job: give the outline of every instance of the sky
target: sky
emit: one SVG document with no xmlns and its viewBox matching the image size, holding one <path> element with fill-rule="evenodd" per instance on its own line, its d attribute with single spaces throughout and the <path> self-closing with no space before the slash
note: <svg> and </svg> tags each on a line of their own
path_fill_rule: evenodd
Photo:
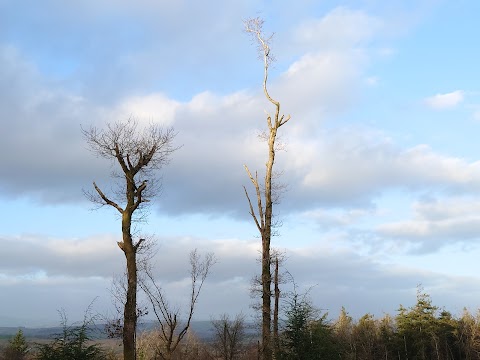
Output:
<svg viewBox="0 0 480 360">
<path fill-rule="evenodd" d="M 465 306 L 474 312 L 480 307 L 480 279 L 478 268 L 480 229 L 480 168 L 478 145 L 480 126 L 480 90 L 477 77 L 480 2 L 473 0 L 451 1 L 434 0 L 270 1 L 238 0 L 227 1 L 101 0 L 44 1 L 0 0 L 0 244 L 0 326 L 41 326 L 59 323 L 58 311 L 64 309 L 70 319 L 79 320 L 91 302 L 95 313 L 112 313 L 111 280 L 124 272 L 124 258 L 116 243 L 122 234 L 116 210 L 106 207 L 96 210 L 84 195 L 94 182 L 110 190 L 112 163 L 95 157 L 87 148 L 80 129 L 135 118 L 141 126 L 153 123 L 175 128 L 177 150 L 159 175 L 163 178 L 162 192 L 151 204 L 147 222 L 137 224 L 137 234 L 147 234 L 156 242 L 153 262 L 156 278 L 173 305 L 184 306 L 189 288 L 188 253 L 195 248 L 202 254 L 214 252 L 218 260 L 202 290 L 195 316 L 198 321 L 240 312 L 251 314 L 250 281 L 259 271 L 260 242 L 242 186 L 252 190 L 243 165 L 263 173 L 267 154 L 266 144 L 257 137 L 266 126 L 266 111 L 273 111 L 262 92 L 263 68 L 255 46 L 243 30 L 243 20 L 257 16 L 265 19 L 265 34 L 275 33 L 271 47 L 277 61 L 270 70 L 269 91 L 292 119 L 279 131 L 283 150 L 278 152 L 275 166 L 286 189 L 274 211 L 282 224 L 271 246 L 286 253 L 285 269 L 292 275 L 299 291 L 308 291 L 314 305 L 334 319 L 343 305 L 355 319 L 369 312 L 377 317 L 413 305 L 419 283 L 437 305 L 459 315 Z"/>
</svg>

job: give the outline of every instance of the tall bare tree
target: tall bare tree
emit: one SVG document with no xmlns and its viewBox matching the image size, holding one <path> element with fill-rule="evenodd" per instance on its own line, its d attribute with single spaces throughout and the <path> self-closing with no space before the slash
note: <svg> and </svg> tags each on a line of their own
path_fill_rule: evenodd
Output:
<svg viewBox="0 0 480 360">
<path fill-rule="evenodd" d="M 268 158 L 265 171 L 264 183 L 260 184 L 257 171 L 254 175 L 245 164 L 245 169 L 255 189 L 257 204 L 256 212 L 250 198 L 246 187 L 244 187 L 245 192 L 250 208 L 250 213 L 256 225 L 261 237 L 262 243 L 262 269 L 261 273 L 262 291 L 262 355 L 264 360 L 272 360 L 271 321 L 271 275 L 270 268 L 271 264 L 270 247 L 272 231 L 273 206 L 275 198 L 272 184 L 274 161 L 275 163 L 276 141 L 278 129 L 289 121 L 290 115 L 286 116 L 280 113 L 280 102 L 271 97 L 268 91 L 267 86 L 269 66 L 273 60 L 270 50 L 270 41 L 273 36 L 265 37 L 262 29 L 263 25 L 263 20 L 259 18 L 245 20 L 245 31 L 250 34 L 258 46 L 259 51 L 262 58 L 264 67 L 263 88 L 264 94 L 269 102 L 274 106 L 275 112 L 273 116 L 267 112 L 267 121 L 268 131 L 266 134 L 266 138 L 268 145 Z"/>
<path fill-rule="evenodd" d="M 159 179 L 155 171 L 161 169 L 169 160 L 171 153 L 177 149 L 172 145 L 175 133 L 171 127 L 165 129 L 158 125 L 153 124 L 141 129 L 137 121 L 131 119 L 127 121 L 108 124 L 105 129 L 92 126 L 86 129 L 82 129 L 83 136 L 92 152 L 99 157 L 107 159 L 119 166 L 121 171 L 114 170 L 112 176 L 118 180 L 116 190 L 109 194 L 103 191 L 93 182 L 94 192 L 86 192 L 90 200 L 101 206 L 107 205 L 112 207 L 120 213 L 121 217 L 122 241 L 116 242 L 126 258 L 127 286 L 126 297 L 124 305 L 123 338 L 124 360 L 136 360 L 135 343 L 137 320 L 137 254 L 145 239 L 134 240 L 132 233 L 132 222 L 142 216 L 142 210 L 156 192 Z"/>
<path fill-rule="evenodd" d="M 145 271 L 145 280 L 139 283 L 149 299 L 158 322 L 159 328 L 158 334 L 160 346 L 155 347 L 155 358 L 159 358 L 165 360 L 171 360 L 173 355 L 180 343 L 188 332 L 198 299 L 200 292 L 212 266 L 217 262 L 213 253 L 209 253 L 202 259 L 196 249 L 190 253 L 190 268 L 191 286 L 189 304 L 186 321 L 182 322 L 180 309 L 170 304 L 161 288 L 155 280 L 151 267 L 147 267 Z"/>
</svg>

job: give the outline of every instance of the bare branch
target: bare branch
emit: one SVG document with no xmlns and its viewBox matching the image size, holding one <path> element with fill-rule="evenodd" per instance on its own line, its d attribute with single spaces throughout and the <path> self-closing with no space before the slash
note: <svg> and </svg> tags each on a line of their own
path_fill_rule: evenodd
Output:
<svg viewBox="0 0 480 360">
<path fill-rule="evenodd" d="M 140 285 L 149 299 L 151 303 L 161 331 L 161 337 L 165 344 L 165 349 L 161 351 L 160 356 L 168 358 L 167 354 L 172 354 L 176 349 L 189 330 L 191 322 L 198 299 L 199 295 L 212 266 L 216 263 L 216 259 L 213 253 L 209 253 L 202 259 L 196 249 L 190 253 L 190 267 L 191 285 L 190 302 L 187 319 L 181 330 L 177 332 L 179 324 L 179 308 L 172 308 L 166 299 L 162 290 L 155 280 L 150 266 L 146 270 L 146 281 L 141 281 Z"/>
<path fill-rule="evenodd" d="M 193 317 L 194 311 L 200 292 L 207 277 L 209 273 L 211 268 L 217 261 L 213 253 L 207 253 L 202 261 L 198 253 L 197 248 L 190 253 L 190 260 L 191 270 L 190 272 L 192 284 L 189 315 L 185 326 L 178 336 L 177 340 L 177 344 L 179 343 L 189 329 L 192 317 Z"/>
<path fill-rule="evenodd" d="M 133 211 L 135 211 L 139 206 L 142 202 L 146 202 L 150 201 L 147 199 L 143 199 L 142 196 L 143 191 L 146 189 L 147 184 L 147 180 L 143 180 L 142 184 L 137 188 L 133 195 L 136 197 L 136 200 L 134 204 L 132 212 Z"/>
<path fill-rule="evenodd" d="M 106 204 L 111 206 L 115 208 L 121 213 L 123 213 L 124 210 L 117 204 L 113 201 L 107 198 L 104 194 L 96 184 L 97 183 L 93 182 L 94 187 L 97 192 L 101 198 L 105 203 Z"/>
<path fill-rule="evenodd" d="M 256 225 L 260 233 L 262 232 L 262 229 L 255 213 L 253 207 L 247 190 L 245 186 L 243 186 L 249 205 L 250 209 L 250 214 L 253 218 Z"/>
<path fill-rule="evenodd" d="M 229 315 L 225 314 L 221 315 L 219 319 L 215 319 L 211 321 L 214 331 L 214 338 L 213 347 L 222 355 L 222 359 L 231 360 L 237 359 L 243 348 L 247 339 L 245 317 L 242 313 L 236 315 L 234 319 L 231 321 Z"/>
<path fill-rule="evenodd" d="M 256 171 L 255 175 L 255 179 L 252 175 L 250 171 L 246 165 L 244 165 L 244 167 L 251 181 L 255 188 L 256 192 L 257 200 L 258 216 L 260 219 L 260 224 L 258 224 L 258 218 L 254 218 L 260 233 L 262 233 L 265 228 L 264 208 L 262 202 L 262 196 L 258 180 L 258 174 Z M 246 188 L 244 187 L 247 197 L 248 200 L 251 207 L 251 213 L 254 214 L 253 207 L 251 206 L 251 202 L 247 192 Z"/>
<path fill-rule="evenodd" d="M 284 115 L 282 115 L 280 121 L 279 120 L 279 124 L 278 128 L 279 127 L 283 125 L 288 122 L 291 118 L 291 116 L 289 115 L 285 118 L 284 119 Z"/>
<path fill-rule="evenodd" d="M 274 60 L 274 58 L 270 50 L 270 46 L 269 46 L 274 34 L 272 34 L 268 37 L 265 37 L 263 33 L 263 25 L 264 21 L 257 17 L 258 18 L 249 19 L 244 22 L 246 32 L 252 35 L 252 36 L 257 43 L 259 52 L 263 58 L 264 66 L 264 77 L 263 84 L 264 92 L 267 98 L 270 102 L 278 107 L 279 103 L 270 96 L 267 88 L 268 74 L 268 69 L 270 65 Z"/>
</svg>

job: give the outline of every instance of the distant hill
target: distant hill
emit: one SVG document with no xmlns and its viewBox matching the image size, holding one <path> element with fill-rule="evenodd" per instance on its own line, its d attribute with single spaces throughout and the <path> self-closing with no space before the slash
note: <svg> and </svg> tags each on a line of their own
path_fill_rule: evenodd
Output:
<svg viewBox="0 0 480 360">
<path fill-rule="evenodd" d="M 20 328 L 27 339 L 49 339 L 62 332 L 62 327 L 52 327 L 38 328 L 16 327 L 0 327 L 0 338 L 7 339 L 12 337 L 17 333 Z"/>
<path fill-rule="evenodd" d="M 20 328 L 23 332 L 24 336 L 28 339 L 50 339 L 62 333 L 62 327 L 58 326 L 53 327 L 32 328 L 26 327 L 0 327 L 0 339 L 9 339 L 16 334 Z M 210 321 L 192 321 L 191 328 L 199 339 L 206 342 L 210 341 L 213 337 L 213 328 Z M 91 328 L 91 337 L 94 339 L 105 339 L 106 335 L 104 331 L 104 324 L 97 324 Z M 156 321 L 149 321 L 139 324 L 139 332 L 152 329 L 156 326 Z M 253 333 L 252 329 L 247 332 Z"/>
</svg>

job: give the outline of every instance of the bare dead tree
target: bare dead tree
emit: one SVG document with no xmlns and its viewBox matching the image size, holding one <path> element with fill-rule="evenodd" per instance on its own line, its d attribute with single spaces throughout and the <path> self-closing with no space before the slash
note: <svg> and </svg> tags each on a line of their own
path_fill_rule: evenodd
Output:
<svg viewBox="0 0 480 360">
<path fill-rule="evenodd" d="M 212 320 L 214 331 L 214 339 L 213 346 L 223 360 L 234 360 L 238 358 L 245 344 L 247 334 L 246 333 L 245 316 L 242 314 L 237 314 L 233 320 L 231 320 L 228 314 L 222 314 L 219 319 Z"/>
<path fill-rule="evenodd" d="M 145 271 L 145 281 L 141 281 L 140 285 L 149 299 L 158 322 L 159 328 L 159 335 L 161 342 L 161 346 L 157 347 L 156 353 L 161 359 L 168 360 L 172 359 L 173 354 L 182 340 L 188 332 L 198 299 L 200 293 L 204 283 L 212 267 L 215 263 L 216 259 L 213 253 L 209 253 L 202 259 L 195 248 L 190 254 L 190 266 L 191 288 L 189 303 L 186 322 L 181 320 L 180 308 L 169 303 L 163 291 L 156 281 L 153 274 L 152 268 L 148 267 Z"/>
<path fill-rule="evenodd" d="M 275 108 L 275 113 L 272 118 L 271 114 L 267 112 L 267 121 L 268 131 L 266 135 L 268 146 L 268 158 L 265 171 L 264 183 L 260 185 L 257 172 L 253 175 L 246 165 L 244 167 L 255 189 L 257 204 L 257 210 L 256 212 L 245 186 L 244 188 L 250 209 L 250 213 L 256 225 L 261 237 L 262 243 L 262 269 L 261 273 L 262 289 L 262 355 L 264 360 L 272 360 L 271 325 L 271 280 L 270 263 L 271 261 L 270 248 L 272 229 L 273 205 L 275 201 L 275 197 L 272 193 L 272 182 L 273 170 L 275 159 L 276 145 L 275 145 L 278 129 L 290 120 L 290 116 L 285 116 L 280 113 L 280 102 L 272 98 L 269 93 L 267 88 L 268 74 L 270 64 L 274 60 L 271 53 L 269 44 L 272 37 L 265 37 L 262 28 L 263 24 L 263 20 L 259 18 L 254 18 L 245 21 L 245 31 L 250 34 L 257 44 L 260 55 L 263 60 L 264 69 L 263 88 L 264 94 L 267 99 Z"/>
<path fill-rule="evenodd" d="M 122 241 L 116 242 L 125 255 L 127 272 L 127 288 L 123 316 L 123 344 L 125 360 L 136 360 L 135 340 L 137 323 L 137 254 L 145 239 L 134 241 L 132 233 L 132 221 L 140 219 L 134 215 L 142 215 L 141 211 L 156 193 L 158 180 L 155 171 L 161 169 L 169 160 L 172 153 L 177 149 L 172 145 L 175 133 L 172 128 L 164 128 L 154 124 L 142 129 L 135 120 L 131 119 L 127 121 L 108 124 L 104 130 L 93 126 L 81 130 L 89 148 L 95 155 L 109 160 L 120 167 L 121 172 L 114 170 L 112 176 L 116 178 L 118 187 L 110 195 L 105 192 L 93 181 L 94 192 L 86 192 L 87 197 L 93 202 L 101 206 L 108 205 L 117 210 L 121 217 Z"/>
</svg>

